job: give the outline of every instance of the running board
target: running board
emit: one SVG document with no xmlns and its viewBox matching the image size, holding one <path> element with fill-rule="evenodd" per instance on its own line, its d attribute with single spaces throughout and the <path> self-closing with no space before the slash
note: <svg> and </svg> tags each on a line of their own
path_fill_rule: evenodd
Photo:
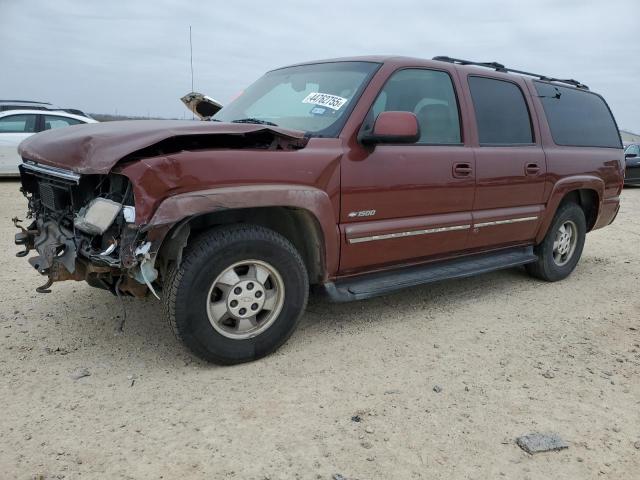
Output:
<svg viewBox="0 0 640 480">
<path fill-rule="evenodd" d="M 342 302 L 366 299 L 396 291 L 405 288 L 445 280 L 467 277 L 526 264 L 538 260 L 531 247 L 520 247 L 501 250 L 496 252 L 468 256 L 451 260 L 435 262 L 429 264 L 369 274 L 328 283 L 323 286 L 326 293 L 331 301 Z"/>
</svg>

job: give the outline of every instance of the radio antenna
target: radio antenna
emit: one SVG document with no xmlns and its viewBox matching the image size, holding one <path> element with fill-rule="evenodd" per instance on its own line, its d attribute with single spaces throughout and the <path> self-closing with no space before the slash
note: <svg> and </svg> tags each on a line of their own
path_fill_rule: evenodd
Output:
<svg viewBox="0 0 640 480">
<path fill-rule="evenodd" d="M 190 61 L 191 83 L 191 92 L 195 91 L 194 90 L 194 83 L 193 62 L 193 58 L 192 37 L 192 27 L 190 24 L 189 29 L 189 35 L 190 57 Z M 192 112 L 192 120 L 195 120 L 195 115 L 193 111 Z"/>
<path fill-rule="evenodd" d="M 191 90 L 193 93 L 194 89 L 194 83 L 193 62 L 193 58 L 192 37 L 192 28 L 190 24 L 189 29 L 189 35 L 190 55 L 190 60 L 191 80 Z"/>
</svg>

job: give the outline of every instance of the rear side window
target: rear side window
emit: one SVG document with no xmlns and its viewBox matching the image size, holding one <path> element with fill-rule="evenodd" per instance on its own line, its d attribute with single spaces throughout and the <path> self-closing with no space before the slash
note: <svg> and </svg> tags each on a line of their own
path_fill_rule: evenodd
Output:
<svg viewBox="0 0 640 480">
<path fill-rule="evenodd" d="M 473 102 L 479 135 L 479 141 L 481 145 L 502 145 L 529 144 L 533 143 L 533 137 L 530 116 L 522 91 L 515 83 L 484 77 L 470 76 L 468 80 Z"/>
<path fill-rule="evenodd" d="M 617 127 L 610 111 L 604 100 L 600 96 L 590 92 L 573 88 L 558 86 L 542 82 L 534 81 L 537 93 L 541 100 L 554 142 L 558 145 L 569 146 L 622 148 L 621 142 Z"/>
<path fill-rule="evenodd" d="M 0 119 L 0 133 L 35 133 L 36 115 L 28 114 L 19 114 L 17 115 L 12 115 L 4 117 Z"/>
</svg>

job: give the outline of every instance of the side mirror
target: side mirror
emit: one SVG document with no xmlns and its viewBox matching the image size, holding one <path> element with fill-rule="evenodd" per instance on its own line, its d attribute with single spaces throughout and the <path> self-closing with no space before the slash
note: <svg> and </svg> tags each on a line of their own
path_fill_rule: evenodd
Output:
<svg viewBox="0 0 640 480">
<path fill-rule="evenodd" d="M 625 158 L 636 158 L 639 156 L 635 153 L 626 153 L 625 156 Z"/>
<path fill-rule="evenodd" d="M 414 113 L 403 111 L 386 111 L 379 114 L 374 124 L 372 131 L 365 133 L 361 132 L 359 136 L 359 141 L 364 144 L 391 143 L 399 143 L 408 144 L 417 142 L 420 137 L 420 130 L 417 118 Z"/>
</svg>

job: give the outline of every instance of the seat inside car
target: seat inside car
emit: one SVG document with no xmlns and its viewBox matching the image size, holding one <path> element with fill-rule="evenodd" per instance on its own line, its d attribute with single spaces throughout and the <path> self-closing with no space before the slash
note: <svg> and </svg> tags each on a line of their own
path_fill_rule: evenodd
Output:
<svg viewBox="0 0 640 480">
<path fill-rule="evenodd" d="M 456 133 L 457 128 L 451 114 L 451 110 L 448 105 L 440 104 L 427 104 L 419 108 L 416 113 L 421 129 L 421 136 L 420 141 L 424 143 L 443 144 L 455 143 L 458 141 Z"/>
</svg>

